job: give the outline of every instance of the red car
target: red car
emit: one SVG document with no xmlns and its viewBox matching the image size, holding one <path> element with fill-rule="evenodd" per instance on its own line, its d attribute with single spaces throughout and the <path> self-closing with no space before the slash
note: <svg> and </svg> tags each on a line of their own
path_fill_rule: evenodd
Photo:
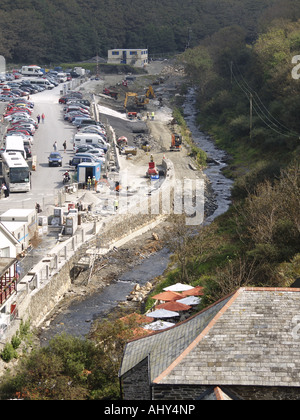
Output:
<svg viewBox="0 0 300 420">
<path fill-rule="evenodd" d="M 6 114 L 3 116 L 6 117 L 15 113 L 22 112 L 26 113 L 30 115 L 31 115 L 32 111 L 27 108 L 23 107 L 18 107 L 20 108 L 11 108 L 8 112 L 7 110 Z"/>
</svg>

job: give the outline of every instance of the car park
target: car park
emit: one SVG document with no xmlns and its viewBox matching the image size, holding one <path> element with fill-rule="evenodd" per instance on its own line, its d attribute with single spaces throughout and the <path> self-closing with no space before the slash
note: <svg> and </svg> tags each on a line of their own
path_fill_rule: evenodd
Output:
<svg viewBox="0 0 300 420">
<path fill-rule="evenodd" d="M 60 153 L 58 152 L 51 152 L 48 158 L 48 161 L 49 167 L 54 166 L 62 166 L 62 157 Z"/>
</svg>

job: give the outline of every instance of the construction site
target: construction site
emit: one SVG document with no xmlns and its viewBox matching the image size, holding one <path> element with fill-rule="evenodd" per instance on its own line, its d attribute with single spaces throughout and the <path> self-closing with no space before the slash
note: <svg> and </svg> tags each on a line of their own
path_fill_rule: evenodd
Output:
<svg viewBox="0 0 300 420">
<path fill-rule="evenodd" d="M 180 129 L 173 117 L 170 103 L 184 77 L 181 69 L 160 63 L 160 71 L 154 68 L 154 74 L 127 80 L 121 76 L 106 76 L 99 81 L 88 81 L 80 88 L 86 98 L 92 98 L 94 116 L 109 127 L 111 148 L 105 175 L 94 190 L 65 187 L 57 203 L 44 209 L 43 215 L 50 216 L 58 207 L 62 218 L 73 208 L 78 210 L 78 218 L 71 234 L 62 236 L 59 229 L 52 228 L 52 235 L 40 237 L 27 261 L 29 270 L 18 286 L 18 313 L 20 318 L 30 318 L 33 326 L 41 329 L 41 338 L 54 325 L 53 334 L 66 330 L 65 322 L 54 321 L 59 314 L 66 312 L 72 303 L 85 300 L 89 296 L 98 295 L 130 270 L 156 258 L 137 279 L 126 281 L 121 285 L 117 283 L 118 290 L 123 289 L 122 297 L 111 306 L 103 304 L 105 313 L 109 312 L 123 300 L 139 306 L 155 284 L 156 278 L 163 274 L 168 265 L 170 256 L 166 249 L 166 237 L 172 224 L 170 217 L 176 208 L 176 199 L 179 213 L 184 207 L 182 191 L 176 197 L 175 186 L 182 185 L 188 180 L 194 183 L 189 192 L 191 198 L 190 213 L 186 217 L 192 221 L 195 216 L 195 190 L 200 184 L 203 197 L 198 209 L 202 216 L 212 214 L 216 207 L 213 193 L 201 169 L 196 164 L 190 154 L 190 146 L 183 141 Z M 137 284 L 145 288 L 145 292 L 134 299 L 128 299 Z M 89 329 L 91 319 L 82 313 L 82 320 Z M 31 268 L 33 253 L 37 264 Z M 15 331 L 11 328 L 8 337 Z"/>
</svg>

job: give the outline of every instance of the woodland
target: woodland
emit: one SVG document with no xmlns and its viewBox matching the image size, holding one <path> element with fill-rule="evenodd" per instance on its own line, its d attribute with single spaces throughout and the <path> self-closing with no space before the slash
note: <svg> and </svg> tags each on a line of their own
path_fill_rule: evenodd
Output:
<svg viewBox="0 0 300 420">
<path fill-rule="evenodd" d="M 200 41 L 227 26 L 238 25 L 245 30 L 247 39 L 250 43 L 256 38 L 259 27 L 260 17 L 274 8 L 278 0 L 184 0 L 150 0 L 146 2 L 138 0 L 91 0 L 87 2 L 82 0 L 17 0 L 13 2 L 6 0 L 0 0 L 0 54 L 5 56 L 8 62 L 29 64 L 35 62 L 42 64 L 65 62 L 75 62 L 88 59 L 96 55 L 107 57 L 107 50 L 113 48 L 148 48 L 151 54 L 174 53 L 183 52 L 187 46 L 196 46 Z"/>
</svg>

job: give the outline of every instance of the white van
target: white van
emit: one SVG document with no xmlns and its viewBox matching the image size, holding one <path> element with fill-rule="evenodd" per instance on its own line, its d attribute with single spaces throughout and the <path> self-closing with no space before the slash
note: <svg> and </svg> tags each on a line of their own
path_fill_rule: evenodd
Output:
<svg viewBox="0 0 300 420">
<path fill-rule="evenodd" d="M 33 85 L 35 85 L 43 87 L 46 89 L 53 89 L 55 86 L 52 84 L 51 84 L 49 80 L 41 78 L 36 78 L 38 79 L 30 79 L 29 82 Z"/>
<path fill-rule="evenodd" d="M 24 76 L 36 76 L 38 77 L 43 75 L 43 72 L 41 71 L 41 67 L 33 65 L 29 66 L 23 66 L 21 70 L 21 74 Z"/>
<path fill-rule="evenodd" d="M 97 144 L 101 146 L 102 147 L 103 145 L 103 150 L 107 151 L 108 150 L 110 146 L 103 138 L 103 137 L 97 134 L 89 133 L 81 133 L 79 134 L 75 134 L 74 138 L 73 139 L 73 148 L 74 150 L 79 147 L 85 145 L 90 145 Z"/>
<path fill-rule="evenodd" d="M 11 135 L 12 136 L 7 136 L 5 140 L 5 152 L 17 152 L 21 153 L 24 159 L 26 159 L 26 152 L 24 148 L 24 142 L 22 137 L 21 136 L 17 136 Z"/>
</svg>

